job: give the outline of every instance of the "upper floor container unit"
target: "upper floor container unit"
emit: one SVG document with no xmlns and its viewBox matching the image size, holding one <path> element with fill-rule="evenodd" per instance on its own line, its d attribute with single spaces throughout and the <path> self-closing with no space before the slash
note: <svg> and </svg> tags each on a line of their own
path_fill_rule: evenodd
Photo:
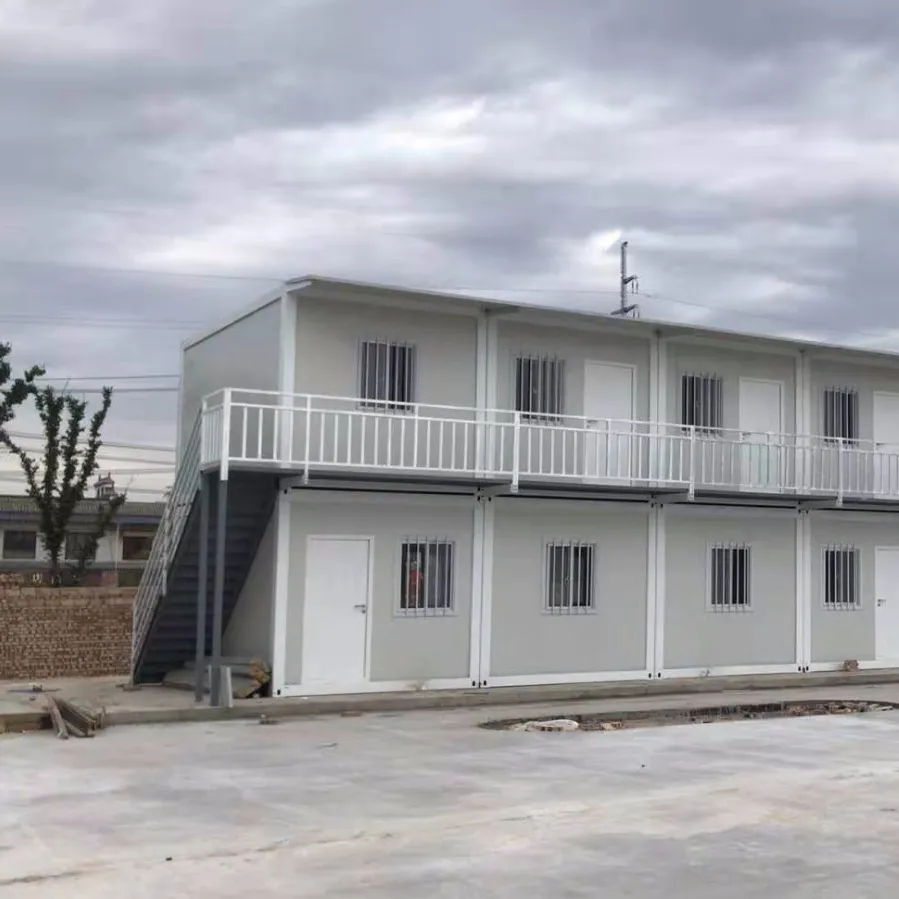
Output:
<svg viewBox="0 0 899 899">
<path fill-rule="evenodd" d="M 195 447 L 200 466 L 270 469 L 309 480 L 352 479 L 463 483 L 532 492 L 636 492 L 684 495 L 757 496 L 874 502 L 899 501 L 899 356 L 855 349 L 458 296 L 309 277 L 290 281 L 241 314 L 183 345 L 179 448 Z"/>
</svg>

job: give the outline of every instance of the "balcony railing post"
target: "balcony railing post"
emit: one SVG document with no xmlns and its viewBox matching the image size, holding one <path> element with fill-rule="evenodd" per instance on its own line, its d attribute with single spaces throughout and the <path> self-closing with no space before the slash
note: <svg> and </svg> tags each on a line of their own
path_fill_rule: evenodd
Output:
<svg viewBox="0 0 899 899">
<path fill-rule="evenodd" d="M 163 513 L 163 541 L 162 564 L 162 571 L 161 596 L 167 595 L 167 586 L 169 566 L 169 561 L 171 553 L 171 508 L 174 496 L 172 492 L 166 498 L 166 502 Z"/>
<path fill-rule="evenodd" d="M 200 420 L 200 466 L 208 462 L 209 452 L 209 437 L 208 430 L 209 426 L 208 405 L 208 400 L 204 397 L 201 403 Z"/>
<path fill-rule="evenodd" d="M 475 413 L 474 428 L 475 472 L 476 476 L 481 476 L 485 473 L 486 465 L 485 450 L 486 444 L 485 439 L 486 435 L 484 425 L 486 418 L 486 413 L 482 408 L 478 408 Z M 466 434 L 466 443 L 468 442 L 468 438 Z"/>
<path fill-rule="evenodd" d="M 514 413 L 513 438 L 512 480 L 511 487 L 513 492 L 518 490 L 520 465 L 520 449 L 521 427 L 521 414 L 519 410 Z"/>
<path fill-rule="evenodd" d="M 305 484 L 309 482 L 311 440 L 311 427 L 312 399 L 311 395 L 307 395 L 305 405 L 304 438 L 303 477 L 303 483 Z"/>
<path fill-rule="evenodd" d="M 844 463 L 844 439 L 840 438 L 838 442 L 838 454 L 837 458 L 838 476 L 837 505 L 842 505 L 844 489 L 844 475 L 843 471 Z"/>
<path fill-rule="evenodd" d="M 688 494 L 690 500 L 693 500 L 695 496 L 696 466 L 697 434 L 695 425 L 690 425 L 690 470 Z"/>
<path fill-rule="evenodd" d="M 232 388 L 226 388 L 223 392 L 222 417 L 223 417 L 222 428 L 222 437 L 220 463 L 220 477 L 222 481 L 227 480 L 228 474 L 230 455 L 230 442 L 231 426 L 232 404 Z"/>
</svg>

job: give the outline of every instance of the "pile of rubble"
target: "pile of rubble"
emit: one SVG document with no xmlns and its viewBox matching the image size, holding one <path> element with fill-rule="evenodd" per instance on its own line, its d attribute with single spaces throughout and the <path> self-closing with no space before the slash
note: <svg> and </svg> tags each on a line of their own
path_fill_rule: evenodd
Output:
<svg viewBox="0 0 899 899">
<path fill-rule="evenodd" d="M 551 720 L 536 720 L 517 723 L 512 725 L 509 729 L 513 731 L 534 732 L 562 732 L 579 730 L 580 726 L 578 722 L 572 719 L 555 719 Z"/>
</svg>

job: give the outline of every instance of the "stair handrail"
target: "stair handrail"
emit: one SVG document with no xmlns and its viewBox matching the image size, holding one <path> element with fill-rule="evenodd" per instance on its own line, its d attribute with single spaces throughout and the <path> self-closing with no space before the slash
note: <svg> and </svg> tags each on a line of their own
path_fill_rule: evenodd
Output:
<svg viewBox="0 0 899 899">
<path fill-rule="evenodd" d="M 132 673 L 137 663 L 140 652 L 147 637 L 157 605 L 166 594 L 168 583 L 168 573 L 172 558 L 177 549 L 200 484 L 201 468 L 201 433 L 203 414 L 202 410 L 197 416 L 178 466 L 173 484 L 167 500 L 162 521 L 157 528 L 151 548 L 136 594 L 133 609 L 132 632 Z"/>
</svg>

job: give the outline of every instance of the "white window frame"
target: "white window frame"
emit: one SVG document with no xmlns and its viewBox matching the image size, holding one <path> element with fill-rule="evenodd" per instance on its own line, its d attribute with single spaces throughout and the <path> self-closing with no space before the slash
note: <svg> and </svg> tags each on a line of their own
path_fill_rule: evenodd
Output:
<svg viewBox="0 0 899 899">
<path fill-rule="evenodd" d="M 820 590 L 821 606 L 825 611 L 857 611 L 862 609 L 863 584 L 862 579 L 862 551 L 860 547 L 850 544 L 826 544 L 821 546 Z M 855 556 L 855 589 L 856 603 L 827 603 L 827 561 L 829 552 L 852 552 Z"/>
<path fill-rule="evenodd" d="M 3 528 L 2 535 L 2 546 L 0 546 L 0 560 L 11 562 L 24 562 L 35 561 L 39 559 L 41 541 L 39 533 L 36 528 L 20 527 Z M 7 531 L 34 534 L 35 540 L 35 548 L 33 556 L 22 558 L 6 558 L 6 537 Z"/>
<path fill-rule="evenodd" d="M 542 609 L 544 614 L 552 616 L 590 615 L 597 613 L 597 584 L 599 564 L 599 546 L 594 540 L 551 538 L 543 541 Z M 585 549 L 590 551 L 590 568 L 586 582 L 589 603 L 585 605 L 573 605 L 574 587 L 569 588 L 568 605 L 554 605 L 551 601 L 553 566 L 551 562 L 553 551 L 560 549 L 578 550 Z M 574 553 L 570 558 L 574 559 Z"/>
<path fill-rule="evenodd" d="M 456 590 L 457 586 L 457 562 L 456 541 L 447 536 L 427 536 L 413 535 L 403 537 L 399 542 L 396 555 L 395 570 L 398 574 L 394 592 L 394 616 L 405 618 L 442 618 L 455 616 L 457 612 Z M 437 576 L 448 580 L 448 605 L 440 607 L 402 607 L 404 579 L 408 574 L 403 565 L 404 547 L 416 545 L 431 546 L 449 546 L 449 568 Z"/>
<path fill-rule="evenodd" d="M 707 543 L 706 566 L 706 611 L 718 614 L 740 614 L 754 611 L 753 594 L 753 547 L 751 543 L 743 542 L 724 542 L 715 541 Z M 745 578 L 745 587 L 747 594 L 747 602 L 743 604 L 733 603 L 729 605 L 713 602 L 714 596 L 714 586 L 713 569 L 715 552 L 721 550 L 745 550 L 747 554 L 747 570 Z"/>
<path fill-rule="evenodd" d="M 358 392 L 358 408 L 394 413 L 412 413 L 416 405 L 417 385 L 417 348 L 415 344 L 406 341 L 366 338 L 359 340 L 356 357 L 356 388 Z M 370 347 L 386 347 L 388 369 L 385 384 L 387 389 L 385 398 L 366 396 L 366 386 L 371 379 L 366 371 L 365 362 L 371 352 Z M 396 391 L 393 398 L 390 397 L 390 386 L 392 382 L 395 392 L 400 382 L 389 371 L 391 350 L 402 349 L 407 355 L 406 374 L 402 382 L 404 391 L 409 395 L 404 399 L 396 399 Z M 377 389 L 378 371 L 376 366 L 374 381 Z M 375 363 L 377 367 L 377 356 L 381 350 L 375 349 Z"/>
<path fill-rule="evenodd" d="M 824 388 L 821 395 L 822 399 L 822 417 L 821 426 L 822 436 L 829 442 L 840 444 L 853 445 L 858 444 L 860 437 L 859 433 L 860 425 L 860 393 L 857 388 L 845 386 L 829 386 Z M 846 423 L 850 436 L 844 436 L 834 433 L 827 434 L 828 410 L 830 410 L 830 422 L 832 431 L 838 430 L 835 426 L 838 421 Z M 837 408 L 836 397 L 846 397 L 845 417 L 842 410 Z M 837 415 L 838 410 L 841 414 Z"/>
<path fill-rule="evenodd" d="M 723 377 L 715 373 L 681 372 L 679 386 L 680 424 L 686 428 L 695 428 L 696 432 L 706 436 L 716 436 L 724 430 L 724 391 L 725 383 Z M 708 423 L 688 422 L 687 417 L 697 418 L 694 414 L 687 415 L 687 408 L 696 411 L 696 383 L 701 384 L 699 395 L 700 399 L 700 410 L 705 412 Z M 686 384 L 691 380 L 695 387 L 693 391 L 694 403 L 688 407 Z M 718 384 L 714 392 L 710 386 L 707 391 L 704 385 Z"/>
<path fill-rule="evenodd" d="M 535 353 L 521 352 L 515 354 L 512 360 L 511 377 L 511 405 L 524 421 L 541 422 L 557 422 L 564 418 L 566 397 L 565 383 L 566 379 L 566 364 L 564 359 L 554 355 L 542 355 Z M 531 370 L 536 366 L 554 369 L 554 388 L 548 395 L 542 390 L 538 391 L 542 399 L 550 396 L 557 409 L 525 409 L 525 394 L 522 375 L 525 365 Z M 527 395 L 528 399 L 534 394 L 531 390 Z"/>
</svg>

